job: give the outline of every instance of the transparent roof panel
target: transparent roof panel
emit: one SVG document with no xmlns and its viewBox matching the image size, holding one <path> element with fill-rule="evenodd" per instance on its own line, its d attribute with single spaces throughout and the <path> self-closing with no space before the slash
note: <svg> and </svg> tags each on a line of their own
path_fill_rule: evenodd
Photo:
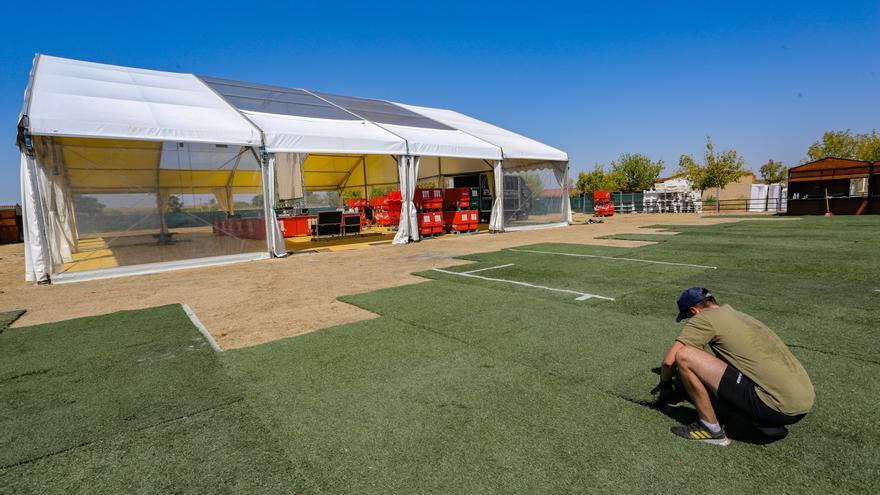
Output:
<svg viewBox="0 0 880 495">
<path fill-rule="evenodd" d="M 380 124 L 388 124 L 432 129 L 455 130 L 450 127 L 407 109 L 389 102 L 384 101 L 314 92 L 315 94 L 368 120 Z"/>
<path fill-rule="evenodd" d="M 236 81 L 206 76 L 198 77 L 215 91 L 221 95 L 231 104 L 240 110 L 305 117 L 341 120 L 361 120 L 357 117 L 303 90 L 260 84 Z"/>
</svg>

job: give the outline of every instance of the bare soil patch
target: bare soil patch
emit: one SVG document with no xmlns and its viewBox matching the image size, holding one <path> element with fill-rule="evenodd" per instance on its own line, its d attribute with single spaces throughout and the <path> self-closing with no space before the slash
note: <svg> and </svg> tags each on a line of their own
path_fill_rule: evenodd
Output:
<svg viewBox="0 0 880 495">
<path fill-rule="evenodd" d="M 250 346 L 331 326 L 375 317 L 374 313 L 337 301 L 340 296 L 423 282 L 411 273 L 465 263 L 458 256 L 541 242 L 575 243 L 638 248 L 651 242 L 595 238 L 618 233 L 665 233 L 642 227 L 657 224 L 702 225 L 742 221 L 743 218 L 704 218 L 696 215 L 648 214 L 610 217 L 600 224 L 576 224 L 568 227 L 507 233 L 498 235 L 483 234 L 441 237 L 406 246 L 378 245 L 363 249 L 294 255 L 287 258 L 62 285 L 38 286 L 23 281 L 24 258 L 21 244 L 0 246 L 0 310 L 22 308 L 28 311 L 12 327 L 23 326 L 167 304 L 184 303 L 189 304 L 223 349 Z M 585 221 L 587 216 L 577 215 L 575 220 Z M 776 221 L 781 219 L 756 217 L 761 220 Z"/>
</svg>

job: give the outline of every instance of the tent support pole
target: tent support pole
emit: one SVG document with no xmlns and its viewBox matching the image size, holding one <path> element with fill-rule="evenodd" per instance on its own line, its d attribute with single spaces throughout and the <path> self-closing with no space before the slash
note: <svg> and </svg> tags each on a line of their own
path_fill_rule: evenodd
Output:
<svg viewBox="0 0 880 495">
<path fill-rule="evenodd" d="M 368 197 L 368 182 L 366 168 L 366 155 L 362 155 L 361 159 L 363 168 L 364 186 L 363 185 L 364 191 L 364 198 L 367 199 Z"/>
</svg>

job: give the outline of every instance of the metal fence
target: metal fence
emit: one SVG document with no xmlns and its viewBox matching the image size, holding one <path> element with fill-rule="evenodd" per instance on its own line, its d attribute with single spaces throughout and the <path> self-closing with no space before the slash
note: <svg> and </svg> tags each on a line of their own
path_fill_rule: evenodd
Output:
<svg viewBox="0 0 880 495">
<path fill-rule="evenodd" d="M 762 212 L 779 213 L 785 213 L 787 208 L 787 198 L 782 197 L 778 198 L 750 199 L 728 199 L 719 201 L 711 199 L 702 202 L 702 213 L 738 212 L 749 212 L 758 213 Z M 613 192 L 611 198 L 617 214 L 636 213 L 645 213 L 644 202 L 644 194 L 640 192 L 631 193 Z M 593 213 L 592 195 L 580 195 L 570 197 L 571 208 L 573 212 L 588 213 Z"/>
</svg>

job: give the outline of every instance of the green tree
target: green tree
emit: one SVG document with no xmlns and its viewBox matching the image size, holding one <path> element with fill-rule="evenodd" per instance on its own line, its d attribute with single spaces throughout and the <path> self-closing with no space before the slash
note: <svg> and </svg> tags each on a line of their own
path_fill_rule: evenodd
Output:
<svg viewBox="0 0 880 495">
<path fill-rule="evenodd" d="M 702 192 L 711 188 L 721 189 L 727 185 L 738 180 L 749 172 L 744 169 L 744 159 L 733 149 L 716 152 L 710 136 L 707 136 L 707 142 L 703 164 L 698 164 L 691 155 L 681 155 L 678 173 L 686 177 L 691 182 L 692 187 Z"/>
<path fill-rule="evenodd" d="M 597 164 L 592 172 L 583 172 L 579 173 L 576 187 L 582 194 L 591 194 L 595 191 L 602 190 L 613 191 L 617 191 L 622 189 L 625 179 L 622 174 L 613 172 L 606 173 L 602 165 Z"/>
<path fill-rule="evenodd" d="M 629 153 L 624 153 L 616 160 L 611 162 L 611 174 L 622 178 L 621 190 L 627 192 L 651 189 L 664 168 L 664 164 L 662 160 L 654 162 L 648 156 L 637 153 L 633 154 Z"/>
<path fill-rule="evenodd" d="M 264 203 L 264 198 L 262 194 L 256 194 L 258 195 L 253 196 L 250 202 L 250 206 L 259 207 L 263 207 Z"/>
<path fill-rule="evenodd" d="M 174 213 L 178 213 L 182 211 L 184 204 L 180 197 L 175 195 L 170 195 L 167 201 L 167 205 L 168 211 Z"/>
<path fill-rule="evenodd" d="M 373 187 L 370 192 L 370 199 L 386 195 L 394 188 L 391 187 Z"/>
<path fill-rule="evenodd" d="M 880 136 L 875 128 L 871 133 L 854 134 L 850 129 L 843 131 L 828 131 L 824 133 L 821 140 L 813 143 L 807 151 L 807 161 L 813 161 L 829 157 L 870 161 L 880 161 Z"/>
<path fill-rule="evenodd" d="M 106 206 L 103 204 L 95 197 L 78 194 L 74 196 L 74 208 L 76 213 L 88 216 L 96 216 L 102 214 Z"/>
<path fill-rule="evenodd" d="M 787 178 L 787 168 L 781 163 L 771 159 L 769 161 L 760 167 L 760 172 L 763 182 L 767 184 L 773 184 L 785 182 Z"/>
<path fill-rule="evenodd" d="M 522 177 L 529 189 L 531 190 L 533 198 L 543 197 L 544 189 L 543 182 L 540 175 L 536 173 L 527 173 L 522 175 Z"/>
</svg>

